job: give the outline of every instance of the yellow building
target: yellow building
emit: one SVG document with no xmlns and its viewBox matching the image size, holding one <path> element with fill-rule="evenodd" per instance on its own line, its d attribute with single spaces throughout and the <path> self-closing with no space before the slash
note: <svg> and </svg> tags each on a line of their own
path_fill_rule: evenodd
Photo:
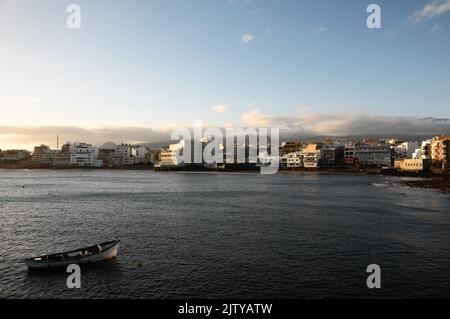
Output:
<svg viewBox="0 0 450 319">
<path fill-rule="evenodd" d="M 318 168 L 322 159 L 322 149 L 321 145 L 313 143 L 308 145 L 302 150 L 301 154 L 303 157 L 303 166 L 306 168 Z"/>
<path fill-rule="evenodd" d="M 394 164 L 394 167 L 399 170 L 403 171 L 416 172 L 426 171 L 430 169 L 431 164 L 430 160 L 422 159 L 404 159 L 400 160 L 396 160 Z"/>
<path fill-rule="evenodd" d="M 436 168 L 449 169 L 450 167 L 450 136 L 446 136 L 442 135 L 436 137 L 431 140 L 431 154 L 432 166 Z"/>
</svg>

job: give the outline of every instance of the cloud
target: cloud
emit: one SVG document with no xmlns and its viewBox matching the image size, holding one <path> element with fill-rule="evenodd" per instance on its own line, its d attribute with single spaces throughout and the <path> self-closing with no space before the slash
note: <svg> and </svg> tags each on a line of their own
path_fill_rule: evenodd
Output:
<svg viewBox="0 0 450 319">
<path fill-rule="evenodd" d="M 216 105 L 212 108 L 214 112 L 221 113 L 223 113 L 227 111 L 228 109 L 225 105 L 221 104 L 217 104 L 219 105 Z"/>
<path fill-rule="evenodd" d="M 444 30 L 443 29 L 442 27 L 438 25 L 434 25 L 430 30 L 430 33 L 437 34 L 435 33 L 439 33 Z"/>
<path fill-rule="evenodd" d="M 72 126 L 14 126 L 0 125 L 0 148 L 5 145 L 21 145 L 25 146 L 29 149 L 36 145 L 44 144 L 54 146 L 56 139 L 56 134 L 59 134 L 61 142 L 75 142 L 75 141 L 92 143 L 94 145 L 100 145 L 105 142 L 110 141 L 118 143 L 123 142 L 130 143 L 153 142 L 165 141 L 169 139 L 173 127 L 159 128 L 155 129 L 151 128 L 135 126 L 113 127 L 111 126 L 87 128 Z"/>
<path fill-rule="evenodd" d="M 450 0 L 434 0 L 429 3 L 425 5 L 422 9 L 416 11 L 410 16 L 410 20 L 414 22 L 418 22 L 425 19 L 429 19 L 435 17 L 440 16 L 445 13 L 449 11 L 450 11 Z"/>
<path fill-rule="evenodd" d="M 450 134 L 450 118 L 391 116 L 372 116 L 361 114 L 310 114 L 295 116 L 272 116 L 266 115 L 255 109 L 243 114 L 241 118 L 241 123 L 227 123 L 222 127 L 249 127 L 262 128 L 279 127 L 281 138 L 304 138 L 316 136 L 360 136 L 364 137 L 379 136 L 389 137 L 394 136 L 425 136 L 429 137 L 441 134 Z M 98 146 L 108 141 L 118 143 L 122 142 L 135 144 L 147 142 L 154 142 L 169 141 L 173 128 L 180 127 L 192 128 L 192 123 L 188 125 L 177 125 L 154 128 L 139 126 L 103 126 L 86 128 L 74 126 L 16 126 L 0 125 L 0 149 L 13 148 L 24 148 L 32 150 L 33 146 L 44 144 L 55 147 L 57 133 L 60 138 L 60 145 L 64 142 L 86 142 Z M 203 128 L 210 127 L 209 123 L 204 123 Z"/>
<path fill-rule="evenodd" d="M 314 30 L 314 33 L 317 33 L 315 34 L 327 31 L 328 29 L 327 27 L 321 26 Z"/>
<path fill-rule="evenodd" d="M 450 134 L 450 118 L 436 118 L 430 117 L 424 118 L 400 116 L 373 116 L 357 114 L 313 114 L 297 116 L 271 116 L 265 115 L 257 110 L 253 110 L 246 113 L 241 117 L 241 121 L 244 126 L 253 127 L 279 127 L 281 132 L 285 134 L 295 134 L 302 136 L 332 135 L 337 136 L 360 135 L 384 135 L 388 136 L 397 135 L 425 135 Z"/>
<path fill-rule="evenodd" d="M 246 33 L 248 34 L 244 34 L 241 38 L 241 42 L 246 43 L 248 43 L 254 41 L 254 36 L 250 34 Z"/>
</svg>

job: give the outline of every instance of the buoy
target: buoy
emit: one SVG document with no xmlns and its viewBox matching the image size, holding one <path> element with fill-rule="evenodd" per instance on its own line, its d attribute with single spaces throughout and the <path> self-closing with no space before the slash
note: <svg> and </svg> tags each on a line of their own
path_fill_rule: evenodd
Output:
<svg viewBox="0 0 450 319">
<path fill-rule="evenodd" d="M 141 262 L 138 262 L 137 266 L 140 267 L 144 266 L 143 265 L 143 262 L 139 261 Z"/>
</svg>

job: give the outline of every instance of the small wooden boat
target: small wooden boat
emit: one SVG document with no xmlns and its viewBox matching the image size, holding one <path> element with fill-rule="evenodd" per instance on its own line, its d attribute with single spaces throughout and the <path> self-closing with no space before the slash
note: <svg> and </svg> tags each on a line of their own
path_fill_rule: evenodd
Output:
<svg viewBox="0 0 450 319">
<path fill-rule="evenodd" d="M 118 252 L 120 240 L 114 240 L 95 245 L 66 252 L 41 256 L 25 259 L 25 262 L 29 269 L 43 269 L 61 267 L 65 267 L 71 264 L 80 264 L 91 263 L 115 258 Z"/>
</svg>

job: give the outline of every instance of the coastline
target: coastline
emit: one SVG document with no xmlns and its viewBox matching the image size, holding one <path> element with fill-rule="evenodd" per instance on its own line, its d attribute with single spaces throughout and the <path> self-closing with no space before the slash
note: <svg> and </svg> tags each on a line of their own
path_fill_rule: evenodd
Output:
<svg viewBox="0 0 450 319">
<path fill-rule="evenodd" d="M 437 190 L 447 194 L 450 194 L 450 178 L 449 176 L 445 176 L 443 177 L 437 177 L 418 180 L 400 181 L 399 184 L 403 186 L 418 188 L 427 189 Z"/>
</svg>

